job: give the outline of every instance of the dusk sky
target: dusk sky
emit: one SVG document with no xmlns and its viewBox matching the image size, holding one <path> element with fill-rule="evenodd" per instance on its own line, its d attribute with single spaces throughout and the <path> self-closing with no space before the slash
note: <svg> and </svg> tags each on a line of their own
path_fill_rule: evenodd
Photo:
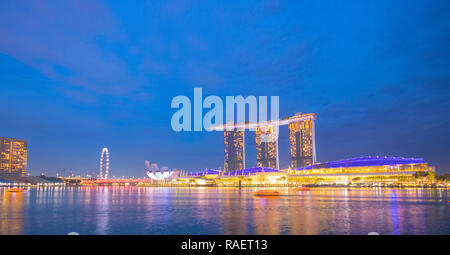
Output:
<svg viewBox="0 0 450 255">
<path fill-rule="evenodd" d="M 194 87 L 203 88 L 203 96 L 280 96 L 280 118 L 298 113 L 317 113 L 316 130 L 317 159 L 321 162 L 361 156 L 385 156 L 418 157 L 435 166 L 439 175 L 450 171 L 450 1 L 277 1 L 129 1 L 127 6 L 124 1 L 29 1 L 1 0 L 0 5 L 0 137 L 10 137 L 28 140 L 28 172 L 36 176 L 43 171 L 49 175 L 62 174 L 62 168 L 78 173 L 98 172 L 101 148 L 109 147 L 111 159 L 111 175 L 144 177 L 144 161 L 148 160 L 161 166 L 189 170 L 223 167 L 224 149 L 222 132 L 173 132 L 170 123 L 174 110 L 170 106 L 173 96 L 184 95 L 193 99 Z M 281 127 L 279 147 L 281 168 L 287 168 L 290 162 L 287 127 Z M 246 166 L 256 165 L 254 134 L 246 132 Z"/>
</svg>

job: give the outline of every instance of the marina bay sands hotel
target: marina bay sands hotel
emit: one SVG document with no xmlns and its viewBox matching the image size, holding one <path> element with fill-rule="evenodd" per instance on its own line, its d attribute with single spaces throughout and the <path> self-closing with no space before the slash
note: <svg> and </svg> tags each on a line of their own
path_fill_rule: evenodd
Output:
<svg viewBox="0 0 450 255">
<path fill-rule="evenodd" d="M 311 113 L 307 114 L 298 113 L 291 117 L 285 118 L 281 120 L 252 123 L 233 124 L 221 125 L 213 128 L 214 130 L 224 130 L 225 158 L 224 168 L 226 172 L 238 170 L 245 168 L 245 129 L 255 130 L 255 135 L 257 159 L 257 166 L 279 169 L 278 140 L 278 134 L 279 126 L 288 124 L 291 160 L 291 168 L 295 169 L 301 167 L 316 163 L 315 134 L 315 129 L 314 122 L 316 118 L 316 114 Z"/>
</svg>

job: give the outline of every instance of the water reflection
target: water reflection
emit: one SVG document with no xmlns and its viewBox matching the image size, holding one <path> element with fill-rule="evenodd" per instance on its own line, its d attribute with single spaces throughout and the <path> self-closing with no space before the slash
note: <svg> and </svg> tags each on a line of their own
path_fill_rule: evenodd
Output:
<svg viewBox="0 0 450 255">
<path fill-rule="evenodd" d="M 1 200 L 0 206 L 1 210 L 0 211 L 0 233 L 15 234 L 23 234 L 23 222 L 24 214 L 23 216 L 24 211 L 23 209 L 26 197 L 25 193 L 14 193 L 6 192 L 0 189 L 0 202 Z"/>
<path fill-rule="evenodd" d="M 323 188 L 297 192 L 289 188 L 280 189 L 282 196 L 274 198 L 251 197 L 252 188 L 172 188 L 134 187 L 70 187 L 68 188 L 33 188 L 23 193 L 8 193 L 0 188 L 0 234 L 66 234 L 74 231 L 83 234 L 366 234 L 370 232 L 378 232 L 382 234 L 450 234 L 450 228 L 447 190 L 418 189 L 400 189 L 362 188 L 358 189 L 336 188 Z"/>
<path fill-rule="evenodd" d="M 93 208 L 96 212 L 95 216 L 96 220 L 96 234 L 108 234 L 110 215 L 111 211 L 110 210 L 111 196 L 110 194 L 114 188 L 108 187 L 100 187 L 95 190 L 92 189 L 91 192 L 94 193 L 92 203 L 94 207 Z M 119 203 L 121 198 L 119 193 Z M 88 200 L 91 201 L 89 196 Z"/>
</svg>

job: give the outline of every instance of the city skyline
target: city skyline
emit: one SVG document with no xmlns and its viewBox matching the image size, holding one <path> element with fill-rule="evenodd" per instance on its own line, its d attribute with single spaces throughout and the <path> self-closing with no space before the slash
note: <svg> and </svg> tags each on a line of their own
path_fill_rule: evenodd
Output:
<svg viewBox="0 0 450 255">
<path fill-rule="evenodd" d="M 447 1 L 379 1 L 375 4 L 364 5 L 358 2 L 328 3 L 327 7 L 319 3 L 286 3 L 274 1 L 235 4 L 221 3 L 155 3 L 150 7 L 144 1 L 128 5 L 102 2 L 86 2 L 82 8 L 74 2 L 63 4 L 41 1 L 24 6 L 15 5 L 4 0 L 0 4 L 0 37 L 0 114 L 1 118 L 0 137 L 9 137 L 28 141 L 27 173 L 37 175 L 44 171 L 51 176 L 66 169 L 80 174 L 98 172 L 100 151 L 107 146 L 111 159 L 110 175 L 145 176 L 144 159 L 184 170 L 197 170 L 223 167 L 224 140 L 222 132 L 174 132 L 169 125 L 174 110 L 170 108 L 171 99 L 178 95 L 193 97 L 193 87 L 202 87 L 204 95 L 229 96 L 280 96 L 280 117 L 291 116 L 298 112 L 312 112 L 318 115 L 315 128 L 318 163 L 370 155 L 424 158 L 439 174 L 450 173 L 450 121 L 449 92 L 450 46 L 446 43 L 450 26 Z M 280 168 L 287 168 L 291 161 L 288 127 L 281 127 L 277 154 Z M 247 132 L 245 158 L 247 167 L 257 166 L 256 138 L 254 132 Z"/>
</svg>

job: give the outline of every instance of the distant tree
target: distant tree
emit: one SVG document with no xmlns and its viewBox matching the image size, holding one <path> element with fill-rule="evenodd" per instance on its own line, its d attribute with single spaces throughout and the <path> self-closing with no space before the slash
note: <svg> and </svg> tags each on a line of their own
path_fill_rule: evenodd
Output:
<svg viewBox="0 0 450 255">
<path fill-rule="evenodd" d="M 436 175 L 436 180 L 441 181 L 450 181 L 450 174 L 445 174 L 441 175 Z"/>
<path fill-rule="evenodd" d="M 424 177 L 426 177 L 430 174 L 427 172 L 417 172 L 412 175 L 417 179 Z"/>
<path fill-rule="evenodd" d="M 361 178 L 360 177 L 356 177 L 352 179 L 352 182 L 357 182 L 361 180 Z"/>
</svg>

